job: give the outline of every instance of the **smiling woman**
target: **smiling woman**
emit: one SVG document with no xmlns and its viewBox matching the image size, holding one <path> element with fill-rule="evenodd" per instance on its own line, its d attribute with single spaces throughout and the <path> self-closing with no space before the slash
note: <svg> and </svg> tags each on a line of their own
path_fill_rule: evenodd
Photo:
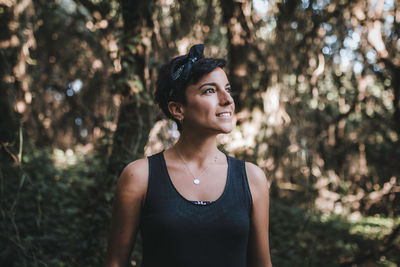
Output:
<svg viewBox="0 0 400 267">
<path fill-rule="evenodd" d="M 271 266 L 268 235 L 269 197 L 266 177 L 260 168 L 252 164 L 231 157 L 218 150 L 216 143 L 216 135 L 230 133 L 233 127 L 232 120 L 235 108 L 228 79 L 223 69 L 226 61 L 219 59 L 203 58 L 203 45 L 194 45 L 188 54 L 173 59 L 161 67 L 155 93 L 155 99 L 165 115 L 175 121 L 181 134 L 177 143 L 168 149 L 144 159 L 137 160 L 126 166 L 120 177 L 115 198 L 110 232 L 106 266 L 126 266 L 139 229 L 143 239 L 143 267 L 166 266 L 184 267 L 209 266 L 223 267 Z"/>
</svg>

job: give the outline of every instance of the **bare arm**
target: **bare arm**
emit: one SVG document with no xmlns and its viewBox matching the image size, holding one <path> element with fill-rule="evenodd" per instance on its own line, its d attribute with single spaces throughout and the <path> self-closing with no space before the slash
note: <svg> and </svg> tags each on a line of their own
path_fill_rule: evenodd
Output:
<svg viewBox="0 0 400 267">
<path fill-rule="evenodd" d="M 139 225 L 141 209 L 147 189 L 148 177 L 148 166 L 147 159 L 141 159 L 131 163 L 125 167 L 119 179 L 114 200 L 111 223 L 109 232 L 107 254 L 105 264 L 106 267 L 115 267 L 128 266 L 129 257 L 133 249 Z"/>
<path fill-rule="evenodd" d="M 269 191 L 266 177 L 263 171 L 257 166 L 251 163 L 246 162 L 246 170 L 253 202 L 252 205 L 251 226 L 250 231 L 248 253 L 248 267 L 272 267 L 270 255 L 268 226 L 269 222 Z"/>
</svg>

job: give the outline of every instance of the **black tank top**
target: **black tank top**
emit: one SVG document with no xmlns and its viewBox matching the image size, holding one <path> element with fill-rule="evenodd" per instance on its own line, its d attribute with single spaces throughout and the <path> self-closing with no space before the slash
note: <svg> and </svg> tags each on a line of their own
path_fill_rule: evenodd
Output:
<svg viewBox="0 0 400 267">
<path fill-rule="evenodd" d="M 143 256 L 142 267 L 245 267 L 250 223 L 250 217 L 252 201 L 246 174 L 244 162 L 226 155 L 228 163 L 227 181 L 223 193 L 217 200 L 205 205 L 197 205 L 181 196 L 175 188 L 169 176 L 163 153 L 163 152 L 148 157 L 149 167 L 149 177 L 147 193 L 140 220 L 143 245 Z"/>
</svg>

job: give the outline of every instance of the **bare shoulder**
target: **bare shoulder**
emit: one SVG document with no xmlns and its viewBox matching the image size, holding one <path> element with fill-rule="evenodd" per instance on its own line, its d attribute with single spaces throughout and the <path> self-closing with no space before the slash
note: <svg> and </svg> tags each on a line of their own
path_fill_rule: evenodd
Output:
<svg viewBox="0 0 400 267">
<path fill-rule="evenodd" d="M 148 178 L 148 172 L 149 174 L 148 166 L 148 162 L 147 158 L 143 158 L 134 161 L 130 163 L 125 167 L 120 176 L 118 182 L 117 189 L 117 193 L 127 195 L 132 197 L 137 198 L 143 199 L 147 190 Z"/>
<path fill-rule="evenodd" d="M 261 168 L 254 164 L 249 162 L 245 162 L 245 164 L 246 172 L 250 188 L 251 193 L 253 198 L 253 201 L 257 199 L 262 198 L 266 195 L 266 192 L 268 192 L 268 182 L 264 172 Z"/>
<path fill-rule="evenodd" d="M 148 162 L 147 158 L 141 158 L 130 163 L 124 168 L 121 174 L 120 179 L 127 179 L 127 177 L 133 177 L 133 179 L 137 180 L 137 179 L 141 180 L 147 176 L 148 174 Z"/>
<path fill-rule="evenodd" d="M 250 162 L 245 162 L 246 172 L 249 182 L 257 186 L 261 186 L 263 187 L 267 186 L 267 179 L 264 172 L 261 168 L 254 164 Z"/>
</svg>

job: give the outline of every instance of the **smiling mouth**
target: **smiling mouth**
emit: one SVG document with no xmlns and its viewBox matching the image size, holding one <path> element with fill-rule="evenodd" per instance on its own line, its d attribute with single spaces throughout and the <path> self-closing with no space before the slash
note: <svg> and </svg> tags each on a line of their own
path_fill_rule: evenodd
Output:
<svg viewBox="0 0 400 267">
<path fill-rule="evenodd" d="M 224 113 L 220 113 L 215 116 L 220 117 L 230 118 L 231 116 L 231 112 L 222 112 Z"/>
</svg>

